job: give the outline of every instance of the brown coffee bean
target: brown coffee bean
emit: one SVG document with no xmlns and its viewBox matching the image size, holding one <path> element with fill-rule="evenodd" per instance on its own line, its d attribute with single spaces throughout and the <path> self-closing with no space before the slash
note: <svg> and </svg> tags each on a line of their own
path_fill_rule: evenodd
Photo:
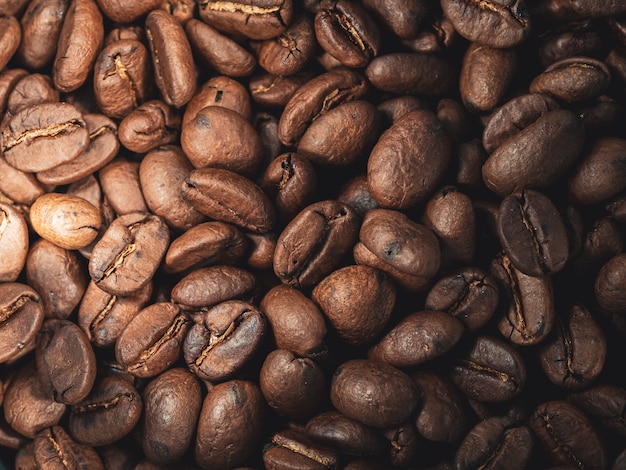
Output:
<svg viewBox="0 0 626 470">
<path fill-rule="evenodd" d="M 45 315 L 50 318 L 67 319 L 78 305 L 87 286 L 88 281 L 83 262 L 78 252 L 64 249 L 44 239 L 40 239 L 32 244 L 26 260 L 26 278 L 30 286 L 40 293 Z"/>
<path fill-rule="evenodd" d="M 583 412 L 573 405 L 563 401 L 549 401 L 541 404 L 534 409 L 529 421 L 529 426 L 548 455 L 553 465 L 569 465 L 579 468 L 600 469 L 607 468 L 607 460 L 605 448 L 599 435 Z"/>
<path fill-rule="evenodd" d="M 262 395 L 257 386 L 252 382 L 237 380 L 233 380 L 216 385 L 205 397 L 199 417 L 195 449 L 195 461 L 202 468 L 234 468 L 246 461 L 258 447 L 261 436 L 263 419 L 265 410 Z"/>
<path fill-rule="evenodd" d="M 623 281 L 626 277 L 626 254 L 621 253 L 615 255 L 603 264 L 597 275 L 595 282 L 595 298 L 601 308 L 608 313 L 619 314 L 626 313 L 626 292 L 623 288 Z"/>
<path fill-rule="evenodd" d="M 426 103 L 413 95 L 404 95 L 398 97 L 387 99 L 376 106 L 383 119 L 385 128 L 389 127 L 405 114 L 409 112 L 421 109 L 426 109 L 427 107 Z"/>
<path fill-rule="evenodd" d="M 250 94 L 255 103 L 272 108 L 280 107 L 284 108 L 298 88 L 304 85 L 310 77 L 305 73 L 300 73 L 288 76 L 282 76 L 270 74 L 263 74 L 255 76 L 250 79 L 249 86 Z"/>
<path fill-rule="evenodd" d="M 20 212 L 13 206 L 5 203 L 0 203 L 0 282 L 13 282 L 17 280 L 25 264 L 29 246 L 28 227 L 24 218 Z"/>
<path fill-rule="evenodd" d="M 426 17 L 429 12 L 429 8 L 426 2 L 419 0 L 412 0 L 408 1 L 398 0 L 364 0 L 363 5 L 375 14 L 394 34 L 400 38 L 408 39 L 417 36 L 420 30 L 420 24 Z"/>
<path fill-rule="evenodd" d="M 67 408 L 65 404 L 54 401 L 52 397 L 46 393 L 40 383 L 34 361 L 19 369 L 8 385 L 4 394 L 3 404 L 4 416 L 11 428 L 29 439 L 34 439 L 37 433 L 45 428 L 59 424 Z"/>
<path fill-rule="evenodd" d="M 91 447 L 79 444 L 73 440 L 61 426 L 53 426 L 38 433 L 34 440 L 34 450 L 35 462 L 38 468 L 65 468 L 75 470 L 105 470 L 104 464 L 95 450 Z"/>
<path fill-rule="evenodd" d="M 144 43 L 146 40 L 145 31 L 142 26 L 135 24 L 129 24 L 125 25 L 119 25 L 114 27 L 109 30 L 105 37 L 105 47 L 115 42 L 122 40 L 135 40 Z"/>
<path fill-rule="evenodd" d="M 254 275 L 244 269 L 232 266 L 217 265 L 205 268 L 197 269 L 184 277 L 172 288 L 171 295 L 172 301 L 180 305 L 182 309 L 195 311 L 208 308 L 225 301 L 236 299 L 250 300 L 252 293 L 256 286 L 256 279 Z"/>
<path fill-rule="evenodd" d="M 163 257 L 169 244 L 169 233 L 165 224 L 159 217 L 148 213 L 137 212 L 121 216 L 115 219 L 93 249 L 89 264 L 89 272 L 92 279 L 101 289 L 115 295 L 129 295 L 143 287 L 153 276 Z"/>
<path fill-rule="evenodd" d="M 313 57 L 316 50 L 316 44 L 315 33 L 313 22 L 309 16 L 302 15 L 292 23 L 288 29 L 276 37 L 262 42 L 256 46 L 259 65 L 271 74 L 281 76 L 291 75 L 301 71 L 305 66 Z"/>
<path fill-rule="evenodd" d="M 285 285 L 278 285 L 269 290 L 261 301 L 260 308 L 270 323 L 276 345 L 280 349 L 286 349 L 302 357 L 314 359 L 327 353 L 326 346 L 324 340 L 327 330 L 322 313 L 312 300 L 307 297 L 300 291 Z"/>
<path fill-rule="evenodd" d="M 181 346 L 189 328 L 189 319 L 174 303 L 159 302 L 144 308 L 131 320 L 116 341 L 115 348 L 116 359 L 124 369 L 133 375 L 140 378 L 153 377 L 169 368 L 181 355 Z"/>
<path fill-rule="evenodd" d="M 231 300 L 218 304 L 195 318 L 195 322 L 185 337 L 183 347 L 184 358 L 190 370 L 201 379 L 213 382 L 221 382 L 231 377 L 249 362 L 258 352 L 266 333 L 266 319 L 263 313 L 256 307 L 250 303 L 237 300 Z"/>
<path fill-rule="evenodd" d="M 134 110 L 121 121 L 118 130 L 119 140 L 123 146 L 134 152 L 145 153 L 162 145 L 170 144 L 175 141 L 179 134 L 181 119 L 178 112 L 163 102 L 156 99 L 145 103 Z"/>
<path fill-rule="evenodd" d="M 0 16 L 0 70 L 4 69 L 15 53 L 20 45 L 22 35 L 19 20 L 13 16 Z"/>
<path fill-rule="evenodd" d="M 418 110 L 406 114 L 384 132 L 372 150 L 367 163 L 368 185 L 373 196 L 384 208 L 405 209 L 424 201 L 441 182 L 451 159 L 451 145 L 441 124 L 434 113 L 428 110 Z"/>
<path fill-rule="evenodd" d="M 27 6 L 29 0 L 2 0 L 0 3 L 0 14 L 10 16 L 20 15 L 24 10 Z"/>
<path fill-rule="evenodd" d="M 43 323 L 44 313 L 41 303 L 40 297 L 35 290 L 24 284 L 11 282 L 3 282 L 0 286 L 0 337 L 0 362 L 4 363 L 10 360 L 34 340 Z"/>
<path fill-rule="evenodd" d="M 132 39 L 123 39 L 109 44 L 102 50 L 97 58 L 94 68 L 94 76 L 93 85 L 95 98 L 102 113 L 113 118 L 124 118 L 149 98 L 153 87 L 153 74 L 150 56 L 147 49 L 140 41 Z"/>
<path fill-rule="evenodd" d="M 318 365 L 312 359 L 297 357 L 293 352 L 282 349 L 277 349 L 268 354 L 264 361 L 259 373 L 259 386 L 265 400 L 272 410 L 281 415 L 291 419 L 300 419 L 310 416 L 320 404 L 325 395 L 327 386 L 324 374 Z"/>
<path fill-rule="evenodd" d="M 302 431 L 295 429 L 287 429 L 277 433 L 272 436 L 270 444 L 263 451 L 263 461 L 264 465 L 267 470 L 278 470 L 284 468 L 304 468 L 314 470 L 338 469 L 338 456 L 336 450 L 321 444 L 311 439 Z"/>
<path fill-rule="evenodd" d="M 583 305 L 577 304 L 568 309 L 565 313 L 557 316 L 553 337 L 545 342 L 539 353 L 540 364 L 548 379 L 553 383 L 564 388 L 576 390 L 586 387 L 597 378 L 603 369 L 607 353 L 607 346 L 605 336 L 600 326 L 590 313 Z"/>
<path fill-rule="evenodd" d="M 207 167 L 220 168 L 245 175 L 253 175 L 262 163 L 262 148 L 260 139 L 254 128 L 238 112 L 219 106 L 207 106 L 201 110 L 182 128 L 181 139 L 181 147 L 195 168 L 203 168 Z"/>
<path fill-rule="evenodd" d="M 250 97 L 246 89 L 242 84 L 235 80 L 225 76 L 218 75 L 211 78 L 198 88 L 192 99 L 185 108 L 182 123 L 182 128 L 185 129 L 190 121 L 194 119 L 198 113 L 200 111 L 208 106 L 216 106 L 228 108 L 238 113 L 248 122 L 251 118 L 252 112 L 251 110 Z"/>
<path fill-rule="evenodd" d="M 393 281 L 383 272 L 371 267 L 363 265 L 354 265 L 341 268 L 333 272 L 326 277 L 313 289 L 311 297 L 320 307 L 343 341 L 351 345 L 369 344 L 380 335 L 388 322 L 394 306 L 396 297 L 396 290 Z"/>
<path fill-rule="evenodd" d="M 141 444 L 144 454 L 153 461 L 166 464 L 178 461 L 191 445 L 202 403 L 201 389 L 198 381 L 188 370 L 181 368 L 174 368 L 166 371 L 153 379 L 145 388 L 143 394 L 144 411 L 141 427 Z M 164 416 L 171 416 L 171 419 L 163 419 Z"/>
<path fill-rule="evenodd" d="M 421 30 L 415 38 L 402 40 L 402 44 L 409 49 L 417 53 L 436 54 L 444 54 L 448 52 L 457 39 L 458 35 L 452 22 L 444 15 L 429 15 L 424 22 Z"/>
<path fill-rule="evenodd" d="M 209 0 L 199 5 L 199 16 L 203 21 L 217 29 L 226 33 L 244 36 L 251 39 L 263 40 L 272 38 L 282 33 L 292 22 L 294 11 L 294 6 L 292 0 L 242 0 L 236 3 L 219 0 Z"/>
<path fill-rule="evenodd" d="M 310 205 L 305 208 L 284 228 L 277 241 L 273 264 L 274 272 L 281 282 L 293 286 L 304 288 L 313 286 L 334 269 L 338 264 L 341 257 L 346 254 L 356 240 L 359 220 L 356 214 L 351 207 L 333 200 L 325 200 Z"/>
<path fill-rule="evenodd" d="M 257 234 L 251 233 L 245 234 L 250 246 L 245 260 L 247 265 L 252 269 L 265 270 L 271 270 L 273 265 L 273 258 L 276 246 L 278 235 L 275 231 L 263 234 Z"/>
<path fill-rule="evenodd" d="M 254 56 L 239 44 L 227 36 L 222 34 L 207 24 L 197 19 L 190 19 L 185 25 L 185 31 L 192 47 L 205 62 L 219 74 L 226 75 L 230 77 L 245 77 L 250 75 L 256 67 L 257 62 Z"/>
<path fill-rule="evenodd" d="M 144 199 L 140 181 L 139 173 L 140 163 L 120 158 L 116 158 L 100 170 L 98 174 L 103 193 L 116 214 L 123 215 L 135 212 L 147 212 L 148 208 Z"/>
<path fill-rule="evenodd" d="M 520 394 L 527 378 L 527 372 L 524 360 L 520 353 L 503 341 L 487 336 L 477 336 L 468 350 L 458 358 L 450 371 L 450 377 L 454 384 L 468 397 L 483 402 L 500 402 L 508 400 Z"/>
<path fill-rule="evenodd" d="M 168 105 L 179 108 L 187 104 L 195 92 L 196 82 L 191 48 L 183 28 L 172 15 L 162 10 L 151 10 L 146 19 L 145 27 L 155 73 L 155 80 L 163 98 Z"/>
<path fill-rule="evenodd" d="M 130 433 L 139 421 L 143 408 L 142 398 L 133 385 L 119 376 L 111 375 L 104 375 L 96 380 L 90 394 L 81 403 L 71 406 L 68 423 L 68 429 L 73 438 L 84 445 L 95 446 L 108 445 L 119 440 Z"/>
<path fill-rule="evenodd" d="M 84 84 L 93 68 L 96 58 L 103 44 L 104 34 L 103 18 L 94 0 L 73 0 L 65 14 L 52 70 L 52 77 L 56 88 L 63 92 L 74 91 Z"/>
<path fill-rule="evenodd" d="M 195 2 L 192 0 L 161 0 L 160 8 L 166 11 L 172 15 L 182 24 L 184 25 L 194 16 L 195 12 Z"/>
<path fill-rule="evenodd" d="M 463 324 L 454 317 L 444 312 L 432 311 L 421 311 L 407 315 L 377 342 L 368 352 L 368 358 L 373 361 L 381 361 L 397 367 L 409 367 L 418 365 L 445 354 L 459 341 L 464 331 Z"/>
<path fill-rule="evenodd" d="M 2 122 L 7 122 L 22 109 L 39 104 L 50 103 L 57 103 L 60 99 L 60 92 L 55 88 L 50 76 L 36 73 L 23 76 L 15 85 L 8 95 L 6 105 L 6 114 Z"/>
<path fill-rule="evenodd" d="M 374 209 L 379 207 L 378 203 L 374 199 L 369 191 L 367 183 L 367 176 L 364 174 L 360 174 L 347 182 L 343 187 L 337 197 L 337 201 L 343 203 L 347 204 L 353 208 L 361 218 L 365 215 L 368 210 Z"/>
<path fill-rule="evenodd" d="M 153 9 L 157 8 L 160 4 L 160 0 L 143 0 L 140 2 L 120 5 L 115 0 L 97 0 L 99 7 L 106 16 L 113 21 L 119 23 L 131 23 L 138 19 Z"/>
<path fill-rule="evenodd" d="M 16 84 L 23 78 L 29 74 L 26 70 L 18 68 L 8 68 L 0 72 L 0 114 L 4 114 L 6 110 L 6 106 L 8 98 Z"/>
<path fill-rule="evenodd" d="M 376 427 L 385 428 L 400 424 L 407 420 L 416 407 L 421 394 L 412 381 L 405 373 L 387 364 L 360 359 L 355 359 L 342 363 L 336 370 L 332 379 L 330 395 L 333 406 L 345 415 L 367 425 Z"/>
<path fill-rule="evenodd" d="M 268 197 L 255 183 L 241 175 L 225 169 L 207 167 L 195 170 L 186 178 L 182 186 L 182 198 L 187 201 L 199 212 L 213 219 L 230 223 L 249 231 L 260 233 L 265 233 L 272 229 L 275 223 L 276 216 L 275 211 Z"/>
<path fill-rule="evenodd" d="M 439 268 L 441 259 L 439 244 L 437 238 L 431 230 L 424 225 L 414 222 L 398 211 L 387 209 L 373 209 L 367 212 L 360 229 L 359 241 L 354 247 L 353 252 L 354 258 L 357 263 L 371 266 L 385 272 L 402 288 L 412 291 L 420 291 L 426 289 Z"/>
<path fill-rule="evenodd" d="M 480 2 L 472 0 L 442 0 L 441 6 L 445 16 L 450 19 L 458 33 L 468 40 L 496 48 L 506 48 L 514 46 L 525 40 L 531 31 L 531 20 L 525 2 L 521 0 L 492 1 Z"/>
<path fill-rule="evenodd" d="M 87 148 L 89 141 L 89 133 L 81 113 L 72 105 L 65 103 L 45 103 L 22 109 L 5 124 L 2 131 L 1 150 L 9 164 L 22 171 L 31 172 L 43 171 L 72 160 Z"/>
</svg>

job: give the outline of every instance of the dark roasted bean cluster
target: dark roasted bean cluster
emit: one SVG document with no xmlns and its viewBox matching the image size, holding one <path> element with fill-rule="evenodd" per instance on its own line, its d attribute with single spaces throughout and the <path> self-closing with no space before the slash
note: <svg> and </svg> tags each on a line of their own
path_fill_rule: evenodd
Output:
<svg viewBox="0 0 626 470">
<path fill-rule="evenodd" d="M 0 0 L 0 469 L 40 470 L 263 470 L 548 470 L 626 470 L 626 0 Z"/>
</svg>

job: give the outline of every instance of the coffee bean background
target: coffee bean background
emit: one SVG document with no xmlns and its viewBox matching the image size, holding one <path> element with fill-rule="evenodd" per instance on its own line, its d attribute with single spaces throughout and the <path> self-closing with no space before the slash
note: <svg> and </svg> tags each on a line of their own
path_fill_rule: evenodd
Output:
<svg viewBox="0 0 626 470">
<path fill-rule="evenodd" d="M 626 0 L 257 0 L 0 0 L 0 468 L 89 470 L 230 469 L 626 469 L 626 135 Z"/>
</svg>

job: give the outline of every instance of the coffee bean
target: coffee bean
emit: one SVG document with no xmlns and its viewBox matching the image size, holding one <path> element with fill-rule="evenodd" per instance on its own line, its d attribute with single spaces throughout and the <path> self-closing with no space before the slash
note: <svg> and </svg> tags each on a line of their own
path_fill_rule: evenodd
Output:
<svg viewBox="0 0 626 470">
<path fill-rule="evenodd" d="M 0 70 L 5 68 L 5 67 L 18 49 L 21 41 L 21 31 L 20 24 L 14 16 L 2 16 L 0 19 L 0 40 L 0 49 L 2 52 L 0 55 Z"/>
<path fill-rule="evenodd" d="M 24 218 L 20 212 L 13 206 L 5 203 L 0 203 L 0 282 L 12 282 L 16 281 L 25 264 L 29 246 L 28 227 Z"/>
<path fill-rule="evenodd" d="M 94 469 L 95 470 L 104 470 L 104 466 L 96 451 L 91 447 L 79 444 L 73 440 L 61 426 L 53 426 L 38 433 L 34 440 L 34 450 L 35 462 L 39 468 L 53 468 L 53 466 L 62 466 L 69 468 L 80 470 Z"/>
<path fill-rule="evenodd" d="M 249 121 L 252 115 L 250 98 L 244 86 L 237 81 L 226 76 L 219 75 L 211 78 L 201 85 L 185 108 L 182 123 L 183 128 L 186 128 L 189 122 L 195 118 L 199 111 L 209 106 L 215 106 L 228 108 L 240 114 L 245 120 Z"/>
<path fill-rule="evenodd" d="M 174 142 L 180 132 L 180 117 L 176 110 L 159 100 L 152 100 L 142 104 L 127 115 L 120 123 L 118 130 L 118 136 L 122 145 L 133 152 L 146 153 L 160 146 Z"/>
<path fill-rule="evenodd" d="M 293 22 L 287 30 L 276 37 L 265 41 L 259 45 L 257 54 L 259 65 L 272 74 L 282 76 L 286 76 L 294 74 L 302 70 L 307 63 L 312 59 L 316 49 L 315 32 L 312 20 L 307 16 L 301 16 Z"/>
<path fill-rule="evenodd" d="M 16 355 L 34 340 L 43 323 L 44 313 L 39 295 L 31 288 L 25 284 L 10 282 L 3 282 L 0 286 L 0 291 L 2 302 L 0 306 L 0 362 L 6 362 Z"/>
<path fill-rule="evenodd" d="M 272 436 L 270 445 L 263 452 L 263 462 L 265 467 L 269 470 L 277 470 L 282 468 L 337 469 L 338 457 L 336 450 L 320 444 L 312 440 L 305 434 L 296 430 L 288 430 L 280 432 Z"/>
<path fill-rule="evenodd" d="M 101 169 L 98 174 L 100 183 L 105 196 L 108 202 L 114 210 L 117 215 L 123 215 L 135 212 L 147 212 L 148 208 L 144 199 L 141 187 L 139 173 L 140 164 L 138 162 L 117 158 Z"/>
</svg>

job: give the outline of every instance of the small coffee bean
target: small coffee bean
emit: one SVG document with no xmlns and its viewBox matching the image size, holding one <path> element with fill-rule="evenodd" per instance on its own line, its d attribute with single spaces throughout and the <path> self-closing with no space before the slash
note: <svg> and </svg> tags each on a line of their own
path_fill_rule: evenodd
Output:
<svg viewBox="0 0 626 470">
<path fill-rule="evenodd" d="M 0 286 L 0 329 L 0 362 L 6 362 L 16 355 L 34 340 L 43 323 L 44 313 L 39 296 L 35 290 L 25 284 L 10 282 L 3 282 Z"/>
<path fill-rule="evenodd" d="M 281 76 L 286 76 L 294 74 L 301 71 L 308 62 L 312 59 L 316 49 L 315 31 L 312 20 L 308 16 L 304 15 L 297 18 L 287 30 L 276 37 L 262 42 L 259 46 L 257 54 L 259 65 L 271 74 Z"/>
<path fill-rule="evenodd" d="M 118 136 L 121 144 L 131 151 L 139 153 L 146 153 L 162 145 L 170 144 L 175 141 L 179 134 L 181 118 L 178 112 L 160 100 L 152 100 L 144 103 L 125 116 L 119 125 Z"/>
<path fill-rule="evenodd" d="M 122 158 L 115 158 L 113 161 L 103 167 L 98 173 L 100 183 L 104 194 L 107 201 L 117 215 L 123 215 L 135 212 L 147 212 L 148 208 L 144 199 L 140 181 L 139 173 L 140 163 Z"/>
</svg>

